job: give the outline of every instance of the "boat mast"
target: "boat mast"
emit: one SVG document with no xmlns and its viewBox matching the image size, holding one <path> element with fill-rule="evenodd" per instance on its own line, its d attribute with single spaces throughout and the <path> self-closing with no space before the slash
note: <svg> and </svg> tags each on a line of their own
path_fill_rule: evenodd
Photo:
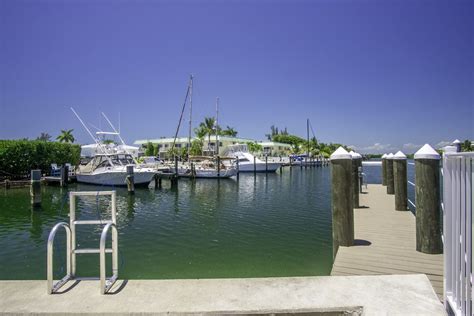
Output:
<svg viewBox="0 0 474 316">
<path fill-rule="evenodd" d="M 307 120 L 307 160 L 309 157 L 310 146 L 309 139 L 309 117 Z"/>
<path fill-rule="evenodd" d="M 189 126 L 188 145 L 188 151 L 187 149 L 188 155 L 188 159 L 190 155 L 191 143 L 192 125 L 192 99 L 193 81 L 193 76 L 191 73 L 190 78 L 190 88 L 189 86 L 190 92 L 190 105 L 189 122 Z"/>
<path fill-rule="evenodd" d="M 188 85 L 185 98 L 183 104 L 179 120 L 178 124 L 174 138 L 171 149 L 171 152 L 173 152 L 176 144 L 176 141 L 179 131 L 183 117 L 183 116 L 185 109 L 190 90 L 190 86 L 188 83 Z"/>
<path fill-rule="evenodd" d="M 219 154 L 219 143 L 218 132 L 219 134 L 218 126 L 219 108 L 219 97 L 216 97 L 216 123 L 215 121 L 216 127 L 215 125 L 216 133 L 216 150 L 218 156 Z"/>
</svg>

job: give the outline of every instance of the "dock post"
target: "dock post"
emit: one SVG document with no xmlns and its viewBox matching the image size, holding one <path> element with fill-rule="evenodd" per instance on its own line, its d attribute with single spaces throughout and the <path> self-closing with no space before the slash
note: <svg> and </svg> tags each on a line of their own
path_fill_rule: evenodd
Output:
<svg viewBox="0 0 474 316">
<path fill-rule="evenodd" d="M 134 182 L 134 166 L 132 165 L 127 165 L 126 168 L 127 175 L 126 177 L 127 189 L 129 194 L 134 194 L 135 187 Z"/>
<path fill-rule="evenodd" d="M 351 171 L 352 167 L 351 156 L 343 147 L 339 147 L 330 157 L 331 165 L 331 173 L 332 183 L 331 187 L 332 193 L 332 219 L 333 241 L 333 259 L 336 256 L 339 246 L 352 246 L 354 242 L 354 223 L 353 200 L 352 195 L 353 191 L 352 184 L 352 176 Z"/>
<path fill-rule="evenodd" d="M 4 181 L 5 189 L 10 189 L 10 181 L 11 180 L 7 179 Z"/>
<path fill-rule="evenodd" d="M 429 144 L 425 144 L 421 149 L 416 152 L 414 156 L 415 162 L 415 170 L 416 184 L 415 188 L 416 196 L 416 250 L 423 253 L 434 254 L 439 254 L 443 252 L 443 246 L 441 236 L 441 227 L 442 221 L 440 211 L 440 156 Z"/>
<path fill-rule="evenodd" d="M 352 171 L 352 179 L 353 201 L 353 206 L 354 208 L 358 208 L 360 207 L 359 202 L 359 166 L 361 166 L 362 157 L 360 154 L 356 153 L 352 150 L 349 154 L 351 155 L 352 161 L 351 165 Z"/>
<path fill-rule="evenodd" d="M 387 185 L 386 176 L 387 178 L 386 160 L 387 154 L 383 154 L 381 158 L 382 158 L 382 185 L 385 186 Z"/>
<path fill-rule="evenodd" d="M 195 171 L 195 166 L 193 162 L 190 163 L 191 173 L 191 177 L 194 181 L 195 179 L 196 174 Z"/>
<path fill-rule="evenodd" d="M 217 175 L 219 179 L 220 177 L 220 157 L 218 154 L 217 159 Z"/>
<path fill-rule="evenodd" d="M 393 153 L 391 153 L 386 156 L 386 178 L 387 194 L 393 195 L 394 193 L 394 181 L 393 162 Z"/>
<path fill-rule="evenodd" d="M 31 184 L 30 188 L 31 204 L 33 207 L 37 207 L 41 206 L 41 170 L 37 169 L 35 170 L 31 170 Z"/>
<path fill-rule="evenodd" d="M 269 156 L 265 155 L 265 172 L 268 173 L 268 157 Z"/>
<path fill-rule="evenodd" d="M 178 176 L 178 158 L 176 155 L 174 158 L 175 172 L 176 176 Z"/>
<path fill-rule="evenodd" d="M 256 172 L 256 158 L 254 155 L 253 160 L 254 174 L 255 176 Z"/>
<path fill-rule="evenodd" d="M 407 183 L 407 159 L 406 155 L 402 152 L 398 151 L 393 157 L 394 180 L 395 202 L 395 210 L 400 211 L 408 211 Z"/>
<path fill-rule="evenodd" d="M 461 152 L 461 142 L 457 139 L 454 141 L 453 141 L 452 145 L 456 147 L 456 152 Z"/>
<path fill-rule="evenodd" d="M 158 174 L 155 174 L 154 177 L 154 184 L 155 184 L 154 188 L 157 189 L 158 189 Z"/>
<path fill-rule="evenodd" d="M 67 186 L 68 182 L 69 174 L 69 170 L 68 166 L 64 165 L 63 165 L 60 170 L 60 186 L 63 187 Z"/>
</svg>

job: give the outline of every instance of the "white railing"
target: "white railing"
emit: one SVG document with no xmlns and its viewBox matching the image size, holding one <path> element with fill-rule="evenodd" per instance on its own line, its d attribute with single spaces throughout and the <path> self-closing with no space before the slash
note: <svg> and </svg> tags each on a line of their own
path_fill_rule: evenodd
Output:
<svg viewBox="0 0 474 316">
<path fill-rule="evenodd" d="M 445 153 L 443 157 L 443 224 L 444 228 L 443 232 L 444 248 L 444 297 L 446 309 L 453 312 L 456 315 L 472 315 L 473 311 L 472 301 L 474 296 L 472 284 L 472 251 L 473 241 L 472 228 L 473 224 L 472 209 L 474 197 L 474 188 L 473 184 L 474 172 L 474 152 L 468 153 Z"/>
</svg>

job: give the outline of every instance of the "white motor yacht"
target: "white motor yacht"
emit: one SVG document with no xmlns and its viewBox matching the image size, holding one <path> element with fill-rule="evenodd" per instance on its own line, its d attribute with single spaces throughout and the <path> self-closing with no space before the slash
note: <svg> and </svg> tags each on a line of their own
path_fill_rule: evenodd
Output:
<svg viewBox="0 0 474 316">
<path fill-rule="evenodd" d="M 231 159 L 225 158 L 221 158 L 220 167 L 218 170 L 217 166 L 217 162 L 215 158 L 211 157 L 201 157 L 195 156 L 189 158 L 190 164 L 178 166 L 178 175 L 181 177 L 209 178 L 229 178 L 237 174 L 237 170 L 234 165 L 224 164 L 223 161 Z M 191 162 L 193 167 L 191 169 Z"/>
<path fill-rule="evenodd" d="M 261 160 L 250 153 L 246 144 L 237 144 L 235 145 L 231 145 L 226 148 L 225 155 L 231 157 L 235 157 L 236 160 L 238 160 L 238 172 L 275 172 L 282 164 L 278 162 L 266 162 Z"/>
<path fill-rule="evenodd" d="M 131 155 L 127 154 L 97 154 L 85 165 L 80 165 L 76 173 L 77 181 L 79 182 L 99 185 L 116 186 L 125 186 L 126 184 L 127 170 L 126 169 L 127 165 L 134 165 L 134 181 L 135 185 L 147 185 L 150 183 L 157 172 L 151 168 L 146 168 L 136 165 Z"/>
</svg>

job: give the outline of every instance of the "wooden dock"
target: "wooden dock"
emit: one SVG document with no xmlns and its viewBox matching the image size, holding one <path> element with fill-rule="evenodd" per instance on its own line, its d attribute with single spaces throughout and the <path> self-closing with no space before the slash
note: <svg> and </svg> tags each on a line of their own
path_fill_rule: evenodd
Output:
<svg viewBox="0 0 474 316">
<path fill-rule="evenodd" d="M 332 268 L 331 275 L 379 275 L 402 274 L 426 274 L 439 298 L 442 300 L 443 292 L 443 254 L 433 255 L 416 252 L 416 222 L 415 217 L 411 212 L 395 211 L 394 196 L 386 194 L 386 187 L 379 185 L 369 185 L 364 194 L 360 194 L 360 204 L 362 208 L 354 209 L 354 218 L 356 245 L 351 247 L 340 247 L 337 254 Z"/>
</svg>

